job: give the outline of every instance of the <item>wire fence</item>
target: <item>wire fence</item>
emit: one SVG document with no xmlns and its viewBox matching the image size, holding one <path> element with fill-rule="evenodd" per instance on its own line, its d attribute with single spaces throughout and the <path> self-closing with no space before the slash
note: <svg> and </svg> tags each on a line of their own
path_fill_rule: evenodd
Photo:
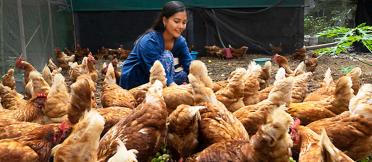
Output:
<svg viewBox="0 0 372 162">
<path fill-rule="evenodd" d="M 0 74 L 3 75 L 10 68 L 14 67 L 15 59 L 22 54 L 26 60 L 35 66 L 39 70 L 41 70 L 50 57 L 54 57 L 54 47 L 71 47 L 73 44 L 73 31 L 74 29 L 72 19 L 73 14 L 70 6 L 70 2 L 65 0 L 0 0 Z M 16 70 L 15 73 L 15 77 L 17 82 L 22 80 L 22 73 Z"/>
</svg>

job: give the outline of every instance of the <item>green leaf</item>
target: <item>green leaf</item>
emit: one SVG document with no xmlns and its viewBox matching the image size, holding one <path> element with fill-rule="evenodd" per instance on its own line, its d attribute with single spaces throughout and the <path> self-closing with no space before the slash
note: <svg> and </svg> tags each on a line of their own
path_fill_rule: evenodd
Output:
<svg viewBox="0 0 372 162">
<path fill-rule="evenodd" d="M 338 43 L 336 47 L 327 48 L 326 50 L 319 49 L 314 52 L 321 55 L 324 54 L 339 54 L 345 52 L 356 42 L 361 42 L 371 53 L 372 51 L 372 27 L 370 26 L 366 26 L 365 24 L 361 24 L 355 28 L 352 29 L 343 27 L 336 27 L 323 31 L 319 33 L 318 34 L 319 37 L 330 37 L 335 39 Z"/>
<path fill-rule="evenodd" d="M 294 160 L 291 156 L 289 159 L 290 162 L 296 162 L 296 160 Z"/>
<path fill-rule="evenodd" d="M 353 68 L 352 66 L 345 66 L 347 67 L 343 67 L 340 69 L 343 74 L 345 75 L 349 73 Z"/>
</svg>

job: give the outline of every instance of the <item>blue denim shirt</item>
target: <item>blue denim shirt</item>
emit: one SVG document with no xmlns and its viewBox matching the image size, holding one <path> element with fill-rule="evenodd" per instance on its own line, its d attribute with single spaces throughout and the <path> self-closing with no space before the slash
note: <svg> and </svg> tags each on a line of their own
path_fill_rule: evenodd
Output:
<svg viewBox="0 0 372 162">
<path fill-rule="evenodd" d="M 125 89 L 130 89 L 136 87 L 145 83 L 149 82 L 149 73 L 150 69 L 155 61 L 160 59 L 164 51 L 164 41 L 162 33 L 154 31 L 152 31 L 143 35 L 136 43 L 134 47 L 128 57 L 124 62 L 122 69 L 122 72 L 119 85 Z M 174 57 L 178 57 L 183 68 L 186 73 L 188 74 L 190 64 L 192 60 L 191 56 L 189 52 L 185 38 L 181 36 L 175 40 L 173 47 L 171 51 Z M 167 83 L 173 82 L 173 78 L 170 78 L 171 75 L 167 75 Z"/>
</svg>

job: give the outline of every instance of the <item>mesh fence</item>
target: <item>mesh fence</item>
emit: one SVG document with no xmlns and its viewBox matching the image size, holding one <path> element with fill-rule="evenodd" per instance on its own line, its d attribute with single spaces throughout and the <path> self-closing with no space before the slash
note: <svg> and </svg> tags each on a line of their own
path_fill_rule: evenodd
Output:
<svg viewBox="0 0 372 162">
<path fill-rule="evenodd" d="M 72 13 L 69 1 L 61 0 L 0 0 L 0 64 L 1 62 L 0 71 L 2 76 L 10 67 L 14 67 L 15 59 L 22 54 L 26 60 L 35 66 L 39 70 L 41 70 L 50 57 L 54 57 L 53 49 L 56 47 L 64 48 L 65 47 L 71 47 L 73 44 L 73 32 Z M 22 72 L 16 70 L 15 74 L 17 83 L 23 80 Z"/>
</svg>

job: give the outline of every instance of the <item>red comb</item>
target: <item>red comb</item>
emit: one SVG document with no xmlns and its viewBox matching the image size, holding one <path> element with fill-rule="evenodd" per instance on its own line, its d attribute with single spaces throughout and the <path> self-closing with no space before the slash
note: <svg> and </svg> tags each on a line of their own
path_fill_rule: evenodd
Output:
<svg viewBox="0 0 372 162">
<path fill-rule="evenodd" d="M 63 121 L 59 127 L 61 130 L 65 130 L 70 127 L 70 125 L 68 121 Z"/>
<path fill-rule="evenodd" d="M 24 58 L 21 56 L 23 55 L 19 56 L 16 60 L 18 62 L 24 61 Z"/>
<path fill-rule="evenodd" d="M 37 94 L 37 98 L 47 98 L 47 95 L 45 93 L 41 92 Z"/>
</svg>

